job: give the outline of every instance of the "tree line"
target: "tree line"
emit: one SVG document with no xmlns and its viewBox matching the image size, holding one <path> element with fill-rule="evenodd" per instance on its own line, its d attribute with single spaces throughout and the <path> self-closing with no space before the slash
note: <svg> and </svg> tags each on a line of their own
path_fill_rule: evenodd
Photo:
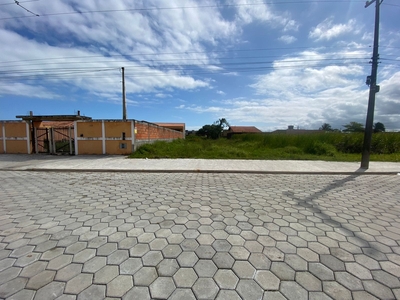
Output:
<svg viewBox="0 0 400 300">
<path fill-rule="evenodd" d="M 337 129 L 333 129 L 329 123 L 324 123 L 319 129 L 319 130 L 328 131 L 335 131 L 340 132 L 340 131 L 348 133 L 352 133 L 363 132 L 365 131 L 364 125 L 358 122 L 351 122 L 342 126 L 345 128 L 342 130 Z M 374 133 L 385 132 L 386 130 L 384 124 L 380 122 L 376 122 L 375 124 L 374 122 L 373 129 Z"/>
</svg>

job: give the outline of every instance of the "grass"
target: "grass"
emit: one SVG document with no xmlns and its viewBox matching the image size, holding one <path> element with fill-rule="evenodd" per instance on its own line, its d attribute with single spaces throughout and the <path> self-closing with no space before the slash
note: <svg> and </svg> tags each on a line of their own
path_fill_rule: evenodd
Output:
<svg viewBox="0 0 400 300">
<path fill-rule="evenodd" d="M 236 135 L 231 139 L 221 138 L 217 140 L 212 140 L 194 136 L 189 136 L 184 140 L 176 140 L 172 142 L 157 142 L 153 144 L 143 145 L 134 153 L 129 156 L 132 158 L 192 158 L 215 159 L 252 159 L 275 160 L 315 160 L 338 161 L 360 161 L 363 138 L 363 134 L 325 133 L 319 134 L 295 135 L 254 134 Z M 400 133 L 380 133 L 373 135 L 371 161 L 381 161 L 400 162 Z"/>
</svg>

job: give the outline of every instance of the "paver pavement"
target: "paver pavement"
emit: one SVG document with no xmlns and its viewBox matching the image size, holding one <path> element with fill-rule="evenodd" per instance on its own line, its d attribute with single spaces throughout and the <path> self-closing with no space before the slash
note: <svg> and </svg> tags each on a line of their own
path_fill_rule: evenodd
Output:
<svg viewBox="0 0 400 300">
<path fill-rule="evenodd" d="M 98 173 L 29 172 L 7 171 L 0 174 L 0 298 L 5 299 L 178 299 L 363 299 L 400 299 L 400 177 L 395 175 L 321 175 L 165 173 Z"/>
</svg>

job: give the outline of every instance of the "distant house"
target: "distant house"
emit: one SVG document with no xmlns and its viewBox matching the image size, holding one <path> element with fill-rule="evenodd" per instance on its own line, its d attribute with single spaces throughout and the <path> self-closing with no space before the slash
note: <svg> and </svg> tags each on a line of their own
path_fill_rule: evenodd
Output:
<svg viewBox="0 0 400 300">
<path fill-rule="evenodd" d="M 232 135 L 237 134 L 244 134 L 257 133 L 261 133 L 263 132 L 254 126 L 230 126 L 228 130 L 227 131 L 227 136 L 229 139 Z"/>
<path fill-rule="evenodd" d="M 289 134 L 293 135 L 306 134 L 320 133 L 324 131 L 318 130 L 298 129 L 295 129 L 293 125 L 289 125 L 288 128 L 289 129 L 281 130 L 276 130 L 271 132 L 271 134 Z"/>
</svg>

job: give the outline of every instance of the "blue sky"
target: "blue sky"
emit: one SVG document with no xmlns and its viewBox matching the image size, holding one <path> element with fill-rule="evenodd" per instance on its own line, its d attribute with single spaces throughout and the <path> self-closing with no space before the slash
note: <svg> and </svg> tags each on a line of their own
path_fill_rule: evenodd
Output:
<svg viewBox="0 0 400 300">
<path fill-rule="evenodd" d="M 98 119 L 118 119 L 122 117 L 121 75 L 120 68 L 125 66 L 128 118 L 153 122 L 185 122 L 188 129 L 197 129 L 220 118 L 225 118 L 233 125 L 254 125 L 265 131 L 285 128 L 289 125 L 307 129 L 316 129 L 326 122 L 337 128 L 352 121 L 365 123 L 368 98 L 368 87 L 364 81 L 371 71 L 370 59 L 372 52 L 375 4 L 364 9 L 365 1 L 255 0 L 174 0 L 130 0 L 21 0 L 19 7 L 11 0 L 0 0 L 0 119 L 15 119 L 15 115 L 28 114 L 31 110 L 36 114 L 74 114 L 78 109 L 83 114 Z M 396 0 L 385 0 L 381 6 L 380 60 L 378 78 L 381 90 L 376 99 L 375 122 L 383 122 L 388 130 L 400 130 L 400 2 Z M 40 16 L 35 16 L 26 9 Z"/>
</svg>

